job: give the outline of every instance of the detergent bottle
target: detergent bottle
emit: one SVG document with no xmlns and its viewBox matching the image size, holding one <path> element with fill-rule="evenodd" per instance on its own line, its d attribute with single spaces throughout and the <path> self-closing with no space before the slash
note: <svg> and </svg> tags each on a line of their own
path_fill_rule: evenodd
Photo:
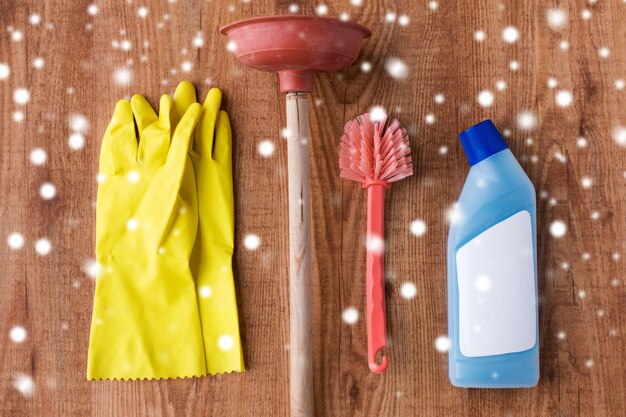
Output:
<svg viewBox="0 0 626 417">
<path fill-rule="evenodd" d="M 536 199 L 534 187 L 491 120 L 486 120 L 460 133 L 460 140 L 471 166 L 470 170 L 451 218 L 447 250 L 447 283 L 449 355 L 449 379 L 454 386 L 472 388 L 519 388 L 536 386 L 539 378 L 539 360 L 536 229 Z"/>
</svg>

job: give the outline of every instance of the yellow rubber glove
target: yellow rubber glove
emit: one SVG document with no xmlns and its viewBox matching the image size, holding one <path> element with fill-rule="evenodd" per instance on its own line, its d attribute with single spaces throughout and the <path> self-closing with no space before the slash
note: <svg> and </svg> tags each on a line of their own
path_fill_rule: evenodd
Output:
<svg viewBox="0 0 626 417">
<path fill-rule="evenodd" d="M 244 370 L 243 356 L 240 339 L 237 308 L 232 265 L 232 260 L 234 245 L 234 207 L 232 169 L 232 135 L 228 114 L 220 109 L 222 95 L 220 89 L 212 88 L 208 94 L 203 106 L 203 113 L 195 130 L 195 138 L 190 153 L 196 177 L 199 214 L 199 230 L 192 256 L 191 266 L 196 283 L 208 373 L 212 374 Z M 195 89 L 191 83 L 183 81 L 178 86 L 174 95 L 174 106 L 172 112 L 172 124 L 176 123 L 185 112 L 196 104 Z"/>
<path fill-rule="evenodd" d="M 140 141 L 137 145 L 131 103 L 124 99 L 117 103 L 113 117 L 102 142 L 96 218 L 96 255 L 100 268 L 96 286 L 89 349 L 87 379 L 173 378 L 206 375 L 205 357 L 194 282 L 189 263 L 197 231 L 197 197 L 193 186 L 194 176 L 188 153 L 191 138 L 201 112 L 200 104 L 190 106 L 174 130 L 170 125 L 171 98 L 162 96 L 160 117 L 152 120 L 137 118 Z M 193 185 L 181 188 L 183 183 Z"/>
</svg>

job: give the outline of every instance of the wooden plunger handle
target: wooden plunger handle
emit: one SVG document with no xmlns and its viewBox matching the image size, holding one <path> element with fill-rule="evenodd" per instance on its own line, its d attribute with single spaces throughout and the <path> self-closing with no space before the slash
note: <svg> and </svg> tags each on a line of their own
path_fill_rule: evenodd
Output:
<svg viewBox="0 0 626 417">
<path fill-rule="evenodd" d="M 311 224 L 310 182 L 309 177 L 309 143 L 308 93 L 295 92 L 286 94 L 286 104 L 288 139 L 289 236 L 290 254 L 290 393 L 291 417 L 313 417 L 313 385 L 311 335 Z"/>
</svg>

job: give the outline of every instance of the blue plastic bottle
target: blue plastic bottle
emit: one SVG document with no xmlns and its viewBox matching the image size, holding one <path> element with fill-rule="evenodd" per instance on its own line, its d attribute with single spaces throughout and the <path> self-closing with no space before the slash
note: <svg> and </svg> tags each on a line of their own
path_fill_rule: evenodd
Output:
<svg viewBox="0 0 626 417">
<path fill-rule="evenodd" d="M 491 121 L 486 120 L 460 133 L 460 139 L 471 167 L 454 212 L 449 233 L 447 250 L 448 290 L 449 378 L 452 384 L 459 387 L 486 388 L 512 388 L 531 387 L 537 385 L 539 377 L 539 353 L 536 256 L 536 199 L 533 185 Z"/>
</svg>

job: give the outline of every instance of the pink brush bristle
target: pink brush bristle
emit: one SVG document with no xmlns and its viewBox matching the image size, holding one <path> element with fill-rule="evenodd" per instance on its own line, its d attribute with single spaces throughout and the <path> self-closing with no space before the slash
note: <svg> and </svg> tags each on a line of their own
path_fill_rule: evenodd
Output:
<svg viewBox="0 0 626 417">
<path fill-rule="evenodd" d="M 372 122 L 369 114 L 364 114 L 348 122 L 344 129 L 344 133 L 341 139 L 339 161 L 341 178 L 362 182 L 364 186 L 374 181 L 380 181 L 388 183 L 400 180 L 413 174 L 413 170 L 407 131 L 402 127 L 397 119 L 392 119 L 387 124 L 387 115 L 379 122 Z"/>
</svg>

